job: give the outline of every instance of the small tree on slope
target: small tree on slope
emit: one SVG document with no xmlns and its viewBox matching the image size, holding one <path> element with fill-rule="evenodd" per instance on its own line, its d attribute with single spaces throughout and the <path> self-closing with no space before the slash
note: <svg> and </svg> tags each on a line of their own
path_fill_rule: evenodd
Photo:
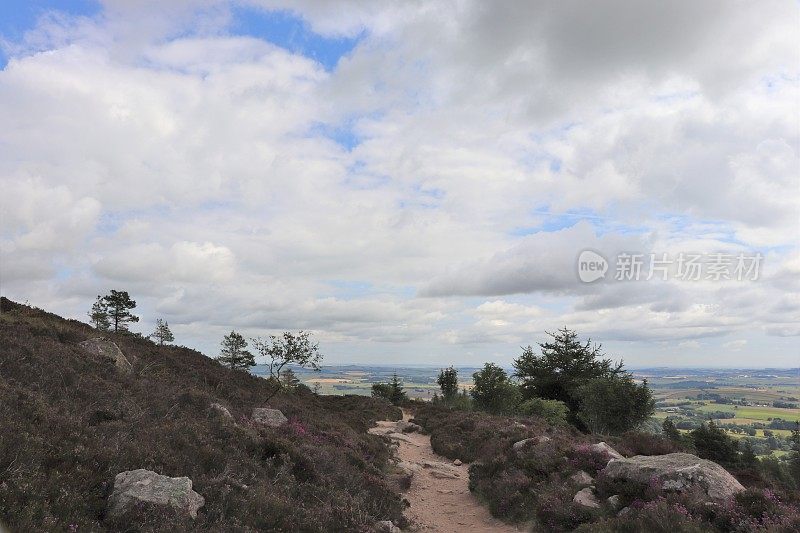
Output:
<svg viewBox="0 0 800 533">
<path fill-rule="evenodd" d="M 437 379 L 437 383 L 439 384 L 442 394 L 443 399 L 447 402 L 451 401 L 458 395 L 458 375 L 457 370 L 452 367 L 441 370 Z"/>
<path fill-rule="evenodd" d="M 174 341 L 174 337 L 169 327 L 167 322 L 162 319 L 157 319 L 156 324 L 156 328 L 154 332 L 149 336 L 155 339 L 162 347 L 165 343 L 169 343 Z"/>
<path fill-rule="evenodd" d="M 103 298 L 99 294 L 88 315 L 91 322 L 98 331 L 108 331 L 110 328 L 110 320 L 107 306 Z"/>
<path fill-rule="evenodd" d="M 255 365 L 255 360 L 253 354 L 246 350 L 247 343 L 243 336 L 234 331 L 225 336 L 222 341 L 220 355 L 215 359 L 225 366 L 232 369 L 245 370 Z"/>
<path fill-rule="evenodd" d="M 318 343 L 312 341 L 309 332 L 300 331 L 296 334 L 287 331 L 278 336 L 272 335 L 267 339 L 256 338 L 252 340 L 254 346 L 260 355 L 269 361 L 270 380 L 277 386 L 270 398 L 284 387 L 281 378 L 281 373 L 285 366 L 290 364 L 319 371 L 323 355 L 319 353 Z"/>
<path fill-rule="evenodd" d="M 103 299 L 114 332 L 128 331 L 128 323 L 139 322 L 139 317 L 132 315 L 130 311 L 136 307 L 136 302 L 130 298 L 129 294 L 125 291 L 120 291 L 112 290 Z"/>
</svg>

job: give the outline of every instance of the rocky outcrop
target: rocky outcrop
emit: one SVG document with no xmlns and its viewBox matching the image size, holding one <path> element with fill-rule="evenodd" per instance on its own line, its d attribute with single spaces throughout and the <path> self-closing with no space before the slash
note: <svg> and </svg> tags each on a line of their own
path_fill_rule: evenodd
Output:
<svg viewBox="0 0 800 533">
<path fill-rule="evenodd" d="M 592 508 L 600 508 L 600 503 L 594 493 L 592 487 L 586 487 L 575 494 L 573 498 L 573 502 L 585 507 Z"/>
<path fill-rule="evenodd" d="M 273 428 L 281 427 L 289 421 L 284 414 L 278 409 L 264 408 L 253 408 L 252 419 L 257 423 Z"/>
<path fill-rule="evenodd" d="M 611 459 L 623 459 L 624 457 L 613 448 L 604 442 L 598 442 L 600 443 L 593 444 L 588 447 L 595 452 L 603 452 L 609 455 Z"/>
<path fill-rule="evenodd" d="M 205 501 L 203 497 L 192 489 L 192 481 L 187 477 L 180 477 L 174 478 L 161 475 L 145 469 L 120 472 L 115 478 L 113 491 L 107 503 L 107 516 L 113 519 L 120 518 L 131 509 L 150 506 L 161 508 L 171 508 L 177 513 L 193 518 L 197 516 L 197 510 L 204 505 Z"/>
<path fill-rule="evenodd" d="M 681 492 L 692 487 L 698 487 L 711 499 L 724 499 L 745 489 L 734 477 L 718 464 L 687 453 L 672 453 L 667 455 L 651 456 L 638 456 L 611 460 L 601 473 L 613 479 L 629 480 L 649 484 L 653 478 L 657 478 L 662 490 Z"/>
<path fill-rule="evenodd" d="M 117 369 L 122 373 L 128 375 L 133 374 L 133 369 L 132 365 L 117 345 L 113 342 L 103 337 L 98 337 L 78 343 L 86 351 L 105 357 L 113 361 Z"/>
</svg>

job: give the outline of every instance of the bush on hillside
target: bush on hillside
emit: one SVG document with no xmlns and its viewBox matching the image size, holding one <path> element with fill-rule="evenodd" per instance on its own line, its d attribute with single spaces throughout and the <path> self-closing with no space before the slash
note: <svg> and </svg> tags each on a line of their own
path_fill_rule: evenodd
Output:
<svg viewBox="0 0 800 533">
<path fill-rule="evenodd" d="M 557 400 L 548 400 L 540 398 L 532 398 L 522 402 L 517 409 L 517 413 L 523 416 L 534 416 L 543 418 L 550 424 L 556 426 L 566 425 L 569 411 L 565 403 Z"/>
</svg>

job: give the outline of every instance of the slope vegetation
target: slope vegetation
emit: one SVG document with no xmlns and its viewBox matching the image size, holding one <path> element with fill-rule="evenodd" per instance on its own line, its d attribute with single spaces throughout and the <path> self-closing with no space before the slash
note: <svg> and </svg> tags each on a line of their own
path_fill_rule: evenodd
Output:
<svg viewBox="0 0 800 533">
<path fill-rule="evenodd" d="M 0 308 L 0 521 L 13 531 L 193 530 L 198 531 L 369 531 L 378 521 L 391 520 L 402 524 L 402 501 L 382 474 L 390 454 L 382 438 L 365 433 L 376 420 L 400 418 L 401 412 L 384 402 L 364 397 L 318 397 L 305 390 L 273 397 L 268 406 L 281 410 L 290 421 L 280 428 L 262 427 L 249 418 L 254 407 L 264 407 L 269 390 L 268 382 L 246 373 L 228 370 L 197 351 L 180 347 L 160 347 L 138 336 L 106 334 L 130 360 L 132 371 L 120 372 L 113 360 L 78 345 L 98 335 L 88 325 L 3 299 Z M 171 477 L 187 476 L 206 501 L 195 520 L 142 510 L 141 516 L 127 516 L 124 523 L 115 523 L 106 516 L 107 500 L 117 473 L 143 468 Z M 214 402 L 229 409 L 232 419 L 210 406 Z"/>
</svg>

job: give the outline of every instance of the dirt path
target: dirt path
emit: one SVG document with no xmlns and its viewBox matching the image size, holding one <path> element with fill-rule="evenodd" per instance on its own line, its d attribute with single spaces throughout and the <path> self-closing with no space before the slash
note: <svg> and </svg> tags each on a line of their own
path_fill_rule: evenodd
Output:
<svg viewBox="0 0 800 533">
<path fill-rule="evenodd" d="M 410 488 L 403 494 L 411 504 L 405 515 L 413 522 L 416 531 L 433 531 L 445 533 L 456 533 L 479 532 L 495 533 L 518 532 L 519 530 L 492 517 L 489 512 L 468 490 L 468 465 L 455 466 L 451 461 L 434 453 L 431 446 L 429 436 L 416 433 L 401 433 L 402 422 L 380 421 L 375 428 L 370 429 L 370 433 L 386 435 L 399 445 L 396 454 L 399 461 L 398 468 L 413 474 Z M 404 411 L 404 422 L 408 421 L 410 415 Z"/>
</svg>

